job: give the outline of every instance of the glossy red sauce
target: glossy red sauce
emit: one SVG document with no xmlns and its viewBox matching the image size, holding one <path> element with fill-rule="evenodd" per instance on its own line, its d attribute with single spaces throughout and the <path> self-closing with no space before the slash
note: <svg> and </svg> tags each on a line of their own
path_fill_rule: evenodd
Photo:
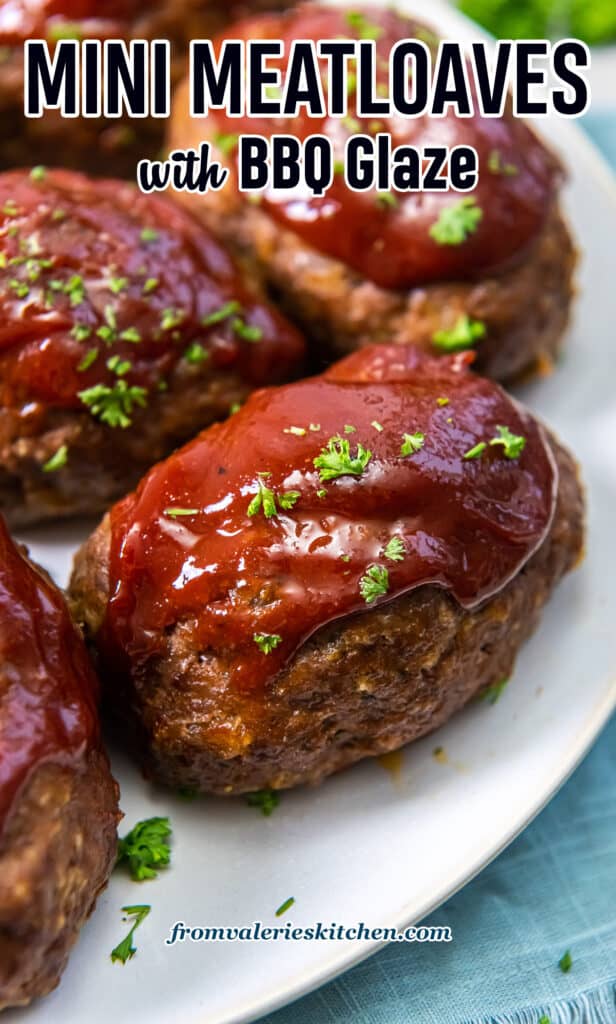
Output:
<svg viewBox="0 0 616 1024">
<path fill-rule="evenodd" d="M 111 664 L 143 667 L 150 657 L 165 653 L 165 628 L 187 622 L 195 651 L 213 650 L 227 665 L 229 685 L 257 693 L 313 632 L 326 623 L 375 606 L 429 582 L 446 588 L 464 607 L 472 607 L 501 589 L 518 571 L 544 539 L 553 515 L 558 474 L 541 427 L 497 385 L 470 373 L 468 354 L 434 359 L 410 347 L 385 346 L 360 350 L 320 376 L 283 387 L 255 392 L 237 415 L 209 430 L 148 473 L 135 493 L 116 505 L 111 514 L 110 603 L 100 643 Z M 323 482 L 313 462 L 332 436 L 347 439 L 355 456 L 358 443 L 373 454 L 363 473 Z M 276 495 L 300 492 L 295 506 L 271 518 L 246 513 L 259 488 L 259 479 Z M 491 440 L 500 425 L 527 439 L 520 458 L 506 459 L 502 448 L 491 446 L 477 460 L 462 457 L 479 442 Z M 360 581 L 374 564 L 388 569 L 388 591 L 369 605 L 360 592 Z M 424 446 L 411 456 L 401 456 L 403 434 L 423 433 Z M 267 655 L 255 644 L 254 634 L 280 635 L 280 645 Z M 406 549 L 401 561 L 385 558 L 384 547 L 396 536 Z"/>
<path fill-rule="evenodd" d="M 0 835 L 17 794 L 36 767 L 44 762 L 71 764 L 82 758 L 87 748 L 98 739 L 96 704 L 98 684 L 90 664 L 82 638 L 73 624 L 61 593 L 21 556 L 0 519 Z"/>
<path fill-rule="evenodd" d="M 377 201 L 376 192 L 352 193 L 339 173 L 325 197 L 268 191 L 263 194 L 263 205 L 274 218 L 316 249 L 339 260 L 384 288 L 405 288 L 437 280 L 469 278 L 484 272 L 503 269 L 522 256 L 541 230 L 561 176 L 555 160 L 524 123 L 508 114 L 501 118 L 458 118 L 449 112 L 444 118 L 356 118 L 356 95 L 350 97 L 350 114 L 358 124 L 337 119 L 310 118 L 304 114 L 292 119 L 227 119 L 219 111 L 209 117 L 208 133 L 252 133 L 266 136 L 287 131 L 303 139 L 310 134 L 324 134 L 333 140 L 336 159 L 343 159 L 346 139 L 360 131 L 374 136 L 377 130 L 391 133 L 394 146 L 472 145 L 479 155 L 479 183 L 473 193 L 396 193 L 397 208 L 385 207 Z M 284 39 L 287 56 L 293 40 L 359 38 L 347 20 L 346 11 L 308 4 L 286 14 L 251 18 L 235 25 L 224 34 L 230 39 Z M 407 17 L 390 9 L 360 6 L 369 26 L 377 26 L 382 33 L 376 42 L 378 56 L 377 83 L 388 87 L 388 59 L 391 47 L 402 38 L 417 36 L 424 39 L 426 30 Z M 444 208 L 471 194 L 484 214 L 476 232 L 459 245 L 439 245 L 428 233 Z M 500 167 L 515 167 L 516 174 L 493 173 L 494 153 Z M 286 63 L 270 59 L 267 67 L 285 69 Z"/>
<path fill-rule="evenodd" d="M 141 5 L 140 0 L 1 0 L 0 5 L 0 45 L 15 45 L 29 38 L 61 38 L 68 25 L 73 29 L 77 28 L 77 35 L 85 37 L 122 37 L 127 35 L 127 23 L 138 15 Z"/>
<path fill-rule="evenodd" d="M 118 374 L 106 364 L 116 356 L 131 365 L 121 376 L 129 385 L 144 386 L 149 393 L 164 386 L 168 375 L 195 342 L 204 350 L 208 368 L 233 370 L 254 387 L 286 378 L 300 365 L 304 342 L 279 313 L 250 295 L 225 251 L 183 210 L 165 198 L 143 195 L 127 183 L 110 180 L 94 181 L 74 172 L 47 170 L 39 182 L 24 170 L 0 174 L 0 403 L 17 408 L 35 402 L 74 408 L 83 407 L 78 393 L 98 384 L 112 385 Z M 207 327 L 203 321 L 232 301 L 239 303 L 239 312 Z M 233 327 L 237 318 L 260 335 L 258 341 L 246 341 Z"/>
</svg>

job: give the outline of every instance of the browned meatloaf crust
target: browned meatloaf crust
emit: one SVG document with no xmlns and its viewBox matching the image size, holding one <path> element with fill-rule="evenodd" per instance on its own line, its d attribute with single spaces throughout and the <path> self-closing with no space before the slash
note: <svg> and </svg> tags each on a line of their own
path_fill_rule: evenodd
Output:
<svg viewBox="0 0 616 1024">
<path fill-rule="evenodd" d="M 87 412 L 38 407 L 21 410 L 0 407 L 0 512 L 10 524 L 22 526 L 48 519 L 100 513 L 117 498 L 131 489 L 149 467 L 186 439 L 198 427 L 227 415 L 232 405 L 245 399 L 247 387 L 239 373 L 208 370 L 182 362 L 177 365 L 170 378 L 168 390 L 152 397 L 148 409 L 135 413 L 132 430 L 119 433 L 94 420 Z M 45 464 L 64 444 L 71 452 L 67 465 L 49 474 L 44 471 Z"/>
<path fill-rule="evenodd" d="M 239 255 L 254 262 L 283 309 L 316 341 L 323 358 L 329 362 L 361 346 L 382 342 L 419 345 L 433 352 L 432 339 L 437 331 L 452 329 L 463 314 L 486 325 L 486 336 L 477 343 L 477 371 L 498 381 L 510 381 L 526 372 L 549 367 L 558 355 L 569 319 L 577 254 L 569 230 L 558 208 L 554 209 L 528 258 L 520 265 L 498 275 L 484 277 L 476 281 L 436 283 L 400 292 L 384 289 L 357 274 L 353 269 L 305 244 L 298 236 L 280 226 L 258 206 L 234 203 L 232 192 L 210 193 L 206 200 L 182 193 L 179 198 L 202 216 L 209 227 Z"/>
<path fill-rule="evenodd" d="M 0 841 L 0 1007 L 25 1004 L 35 997 L 44 995 L 56 987 L 81 927 L 91 912 L 115 860 L 117 811 L 117 789 L 110 775 L 107 759 L 99 750 L 92 750 L 80 771 L 48 763 L 40 766 L 30 780 Z"/>
<path fill-rule="evenodd" d="M 63 119 L 57 111 L 47 111 L 41 119 L 25 119 L 23 112 L 23 43 L 11 25 L 5 29 L 0 18 L 0 170 L 38 163 L 87 171 L 95 175 L 133 177 L 138 159 L 156 156 L 162 145 L 165 122 L 159 119 Z M 60 37 L 72 38 L 170 39 L 172 46 L 172 82 L 179 80 L 187 71 L 189 41 L 193 38 L 207 38 L 223 29 L 229 22 L 252 12 L 285 9 L 290 0 L 254 0 L 250 3 L 225 3 L 220 0 L 160 0 L 142 5 L 128 0 L 105 5 L 90 0 L 90 17 L 76 22 L 70 2 L 51 4 L 52 14 L 45 18 L 45 3 L 38 3 L 39 13 L 31 3 L 23 21 L 24 28 L 32 23 L 32 32 L 26 28 L 26 35 L 45 36 L 47 29 L 53 37 L 55 28 Z M 140 13 L 131 15 L 131 7 Z"/>
<path fill-rule="evenodd" d="M 556 513 L 548 537 L 519 574 L 499 594 L 474 611 L 464 610 L 448 593 L 434 586 L 423 586 L 375 610 L 341 620 L 320 629 L 276 677 L 254 716 L 220 678 L 221 668 L 213 654 L 203 654 L 186 643 L 191 632 L 180 624 L 169 632 L 165 656 L 148 665 L 147 676 L 134 679 L 134 691 L 111 710 L 128 716 L 130 728 L 142 732 L 147 770 L 170 786 L 187 786 L 224 795 L 315 782 L 363 758 L 391 751 L 438 728 L 482 689 L 510 675 L 519 648 L 536 627 L 544 605 L 558 581 L 580 558 L 583 540 L 583 495 L 573 459 L 556 441 L 552 442 L 561 475 Z M 108 592 L 109 522 L 107 518 L 78 554 L 70 590 L 74 613 L 91 637 L 97 633 L 104 618 Z"/>
</svg>

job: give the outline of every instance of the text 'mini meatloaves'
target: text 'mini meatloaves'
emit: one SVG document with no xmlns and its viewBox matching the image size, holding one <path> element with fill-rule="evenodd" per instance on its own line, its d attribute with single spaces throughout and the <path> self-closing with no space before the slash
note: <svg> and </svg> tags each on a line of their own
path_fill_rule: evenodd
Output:
<svg viewBox="0 0 616 1024">
<path fill-rule="evenodd" d="M 206 138 L 231 170 L 230 180 L 219 193 L 181 195 L 219 234 L 258 263 L 289 313 L 320 343 L 325 357 L 340 356 L 364 343 L 387 342 L 420 344 L 436 352 L 453 352 L 475 346 L 478 370 L 498 380 L 509 380 L 525 371 L 546 365 L 557 355 L 569 316 L 575 255 L 570 236 L 559 209 L 558 195 L 563 176 L 560 164 L 525 123 L 506 110 L 502 117 L 458 117 L 449 109 L 442 118 L 358 118 L 354 69 L 347 77 L 349 114 L 345 119 L 307 117 L 237 120 L 215 110 L 205 119 L 189 118 L 187 84 L 178 89 L 171 126 L 170 148 L 196 147 Z M 479 156 L 479 182 L 474 192 L 351 192 L 342 174 L 346 141 L 356 134 L 390 133 L 394 146 L 471 145 Z M 228 29 L 225 36 L 244 39 L 283 39 L 288 57 L 293 41 L 349 38 L 375 41 L 377 94 L 388 96 L 388 58 L 391 47 L 405 37 L 418 37 L 435 55 L 439 40 L 425 27 L 390 8 L 369 6 L 348 10 L 309 3 L 286 13 L 250 18 Z M 243 132 L 265 136 L 288 132 L 301 138 L 322 133 L 332 141 L 336 163 L 333 185 L 323 197 L 266 188 L 252 203 L 234 187 L 237 138 Z M 284 79 L 286 62 L 270 59 L 268 66 L 280 68 Z"/>
<path fill-rule="evenodd" d="M 0 174 L 0 509 L 12 525 L 79 513 L 98 513 L 136 484 L 147 468 L 214 420 L 223 417 L 255 387 L 292 378 L 300 372 L 305 347 L 299 335 L 234 266 L 223 248 L 187 212 L 163 197 L 144 196 L 126 182 L 89 179 L 77 173 L 39 169 Z"/>
<path fill-rule="evenodd" d="M 114 507 L 78 555 L 70 590 L 73 610 L 97 650 L 108 706 L 129 721 L 132 737 L 141 735 L 146 771 L 168 784 L 224 794 L 313 782 L 364 757 L 388 752 L 438 727 L 482 689 L 509 675 L 520 647 L 536 625 L 554 586 L 581 556 L 584 504 L 572 457 L 496 384 L 469 372 L 469 353 L 437 358 L 409 345 L 362 348 L 317 378 L 254 393 L 238 414 L 208 430 L 148 473 L 136 491 Z"/>
<path fill-rule="evenodd" d="M 119 819 L 117 787 L 100 741 L 96 705 L 98 686 L 81 635 L 72 622 L 63 598 L 47 577 L 19 553 L 0 518 L 0 1007 L 23 1005 L 55 988 L 79 933 L 111 871 L 116 858 L 116 826 Z"/>
<path fill-rule="evenodd" d="M 48 110 L 41 119 L 24 118 L 24 42 L 29 39 L 44 39 L 52 49 L 63 40 L 144 40 L 167 39 L 171 41 L 172 85 L 187 72 L 189 40 L 209 37 L 222 29 L 229 20 L 257 11 L 279 9 L 287 5 L 288 0 L 252 0 L 248 3 L 218 0 L 87 0 L 0 0 L 0 168 L 7 168 L 39 163 L 62 166 L 107 176 L 133 177 L 138 159 L 156 155 L 163 142 L 164 120 L 151 118 L 130 119 L 127 115 L 118 119 L 94 118 L 64 119 L 57 110 Z"/>
</svg>

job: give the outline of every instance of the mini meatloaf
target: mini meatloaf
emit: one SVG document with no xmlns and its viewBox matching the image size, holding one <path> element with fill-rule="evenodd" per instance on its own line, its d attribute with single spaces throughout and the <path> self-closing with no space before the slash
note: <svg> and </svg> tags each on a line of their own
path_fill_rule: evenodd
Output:
<svg viewBox="0 0 616 1024">
<path fill-rule="evenodd" d="M 118 790 L 100 741 L 96 704 L 98 685 L 81 636 L 71 620 L 63 598 L 51 582 L 17 550 L 0 519 L 0 1008 L 24 1004 L 56 988 L 80 929 L 93 908 L 115 862 L 118 812 Z"/>
<path fill-rule="evenodd" d="M 190 38 L 206 38 L 222 29 L 227 21 L 250 12 L 287 7 L 287 0 L 260 0 L 256 3 L 224 3 L 220 0 L 157 0 L 147 3 L 139 0 L 0 0 L 0 169 L 38 163 L 63 166 L 106 176 L 133 177 L 138 159 L 157 155 L 163 141 L 164 121 L 159 119 L 63 119 L 56 110 L 47 111 L 41 119 L 26 120 L 23 112 L 24 42 L 29 39 L 46 39 L 51 46 L 64 39 L 171 40 L 172 85 L 186 73 Z"/>
<path fill-rule="evenodd" d="M 213 427 L 148 474 L 135 493 L 116 506 L 78 554 L 70 591 L 74 610 L 98 652 L 107 703 L 142 741 L 146 771 L 168 784 L 224 794 L 313 783 L 363 757 L 386 753 L 437 728 L 480 691 L 510 675 L 520 646 L 532 632 L 555 585 L 580 557 L 583 532 L 583 500 L 572 457 L 497 385 L 468 371 L 469 353 L 437 358 L 413 347 L 362 348 L 319 377 L 254 394 L 236 417 Z"/>
<path fill-rule="evenodd" d="M 136 484 L 147 468 L 214 420 L 223 417 L 256 386 L 288 379 L 299 371 L 304 347 L 299 335 L 241 276 L 221 246 L 189 214 L 163 197 L 145 196 L 129 184 L 108 180 L 92 180 L 73 172 L 36 170 L 0 174 L 0 510 L 13 525 L 80 513 L 98 513 Z"/>
<path fill-rule="evenodd" d="M 435 352 L 454 352 L 475 346 L 479 371 L 502 382 L 548 364 L 558 352 L 569 315 L 575 255 L 572 241 L 559 209 L 558 194 L 563 174 L 558 162 L 526 124 L 507 112 L 500 118 L 458 118 L 450 109 L 441 120 L 428 117 L 377 119 L 356 117 L 355 75 L 349 76 L 349 116 L 342 120 L 304 117 L 248 120 L 226 119 L 218 110 L 205 119 L 189 119 L 186 85 L 179 88 L 171 124 L 171 148 L 196 146 L 206 136 L 232 171 L 225 189 L 202 197 L 185 193 L 182 198 L 202 214 L 211 227 L 257 263 L 288 312 L 321 345 L 325 357 L 339 357 L 361 345 L 386 342 L 419 344 Z M 479 183 L 473 192 L 351 192 L 342 174 L 346 141 L 359 132 L 373 137 L 390 132 L 394 146 L 471 145 L 479 157 Z M 429 45 L 434 55 L 438 41 L 426 28 L 389 8 L 370 6 L 353 11 L 310 4 L 286 14 L 251 18 L 227 31 L 236 38 L 283 39 L 288 57 L 294 39 L 374 39 L 381 59 L 377 65 L 377 94 L 388 95 L 388 58 L 391 47 L 401 39 L 415 37 Z M 266 189 L 248 203 L 235 186 L 235 141 L 242 132 L 267 136 L 289 132 L 301 138 L 318 133 L 331 139 L 336 162 L 333 185 L 323 197 Z"/>
</svg>

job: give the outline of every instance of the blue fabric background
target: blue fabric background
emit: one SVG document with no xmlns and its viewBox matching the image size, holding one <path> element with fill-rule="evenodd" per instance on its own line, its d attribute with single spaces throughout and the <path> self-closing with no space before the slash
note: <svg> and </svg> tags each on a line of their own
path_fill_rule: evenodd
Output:
<svg viewBox="0 0 616 1024">
<path fill-rule="evenodd" d="M 429 918 L 429 923 L 451 925 L 455 939 L 451 944 L 418 946 L 407 944 L 394 944 L 323 988 L 267 1018 L 261 1024 L 464 1024 L 471 1021 L 483 1024 L 537 1024 L 544 1013 L 553 1024 L 616 1024 L 616 717 L 569 782 L 528 829 L 478 877 Z M 589 115 L 584 125 L 616 168 L 616 115 Z M 567 975 L 558 968 L 558 960 L 570 948 L 574 964 Z"/>
</svg>

